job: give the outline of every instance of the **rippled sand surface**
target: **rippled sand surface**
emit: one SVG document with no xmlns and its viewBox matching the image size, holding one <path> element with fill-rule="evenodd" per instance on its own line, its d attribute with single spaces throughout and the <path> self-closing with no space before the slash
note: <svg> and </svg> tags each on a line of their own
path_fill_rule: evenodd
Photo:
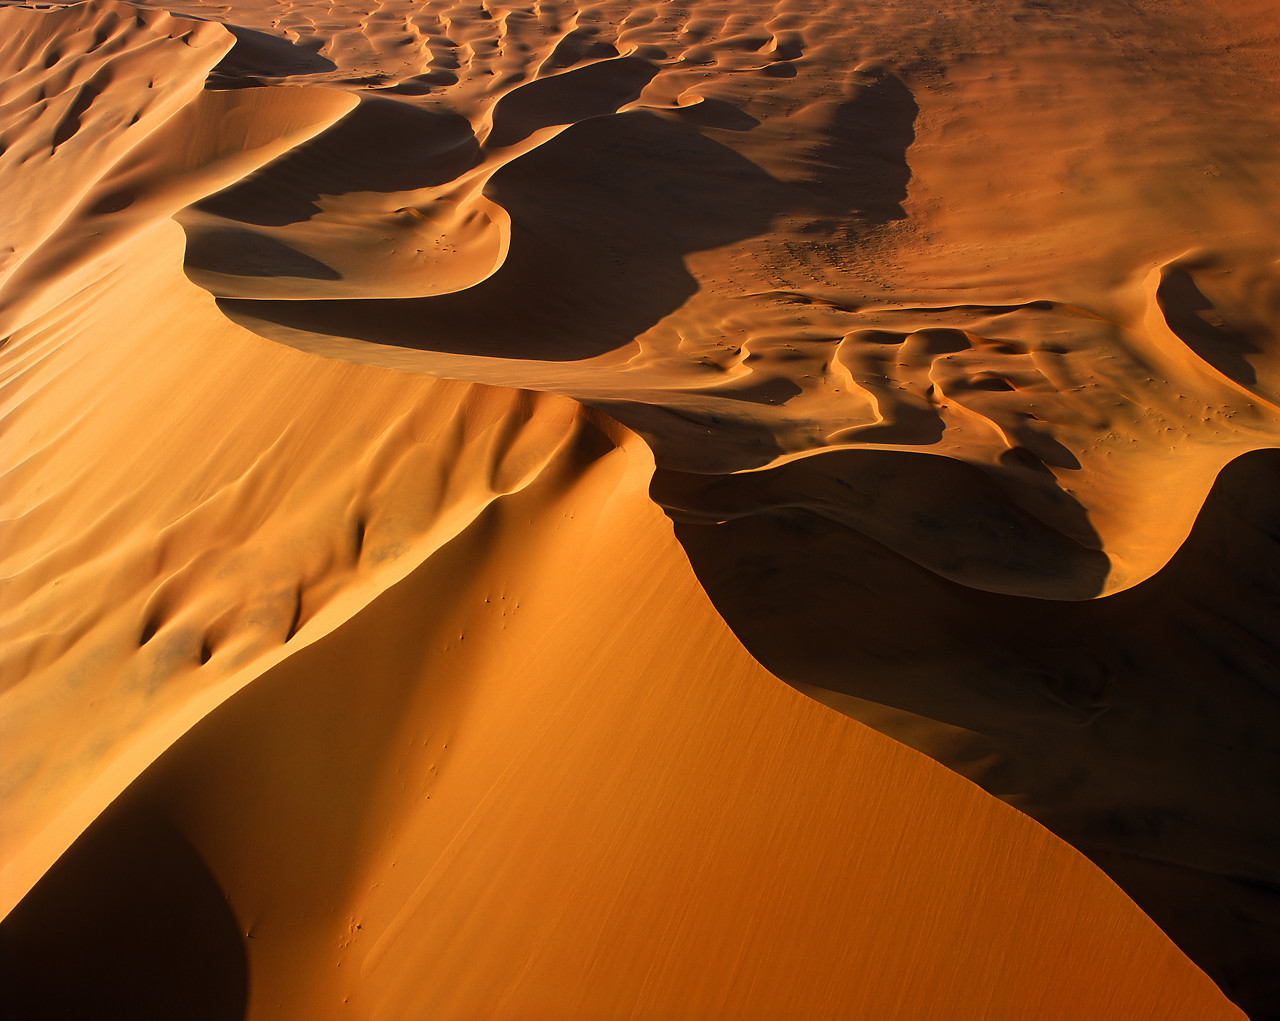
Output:
<svg viewBox="0 0 1280 1021">
<path fill-rule="evenodd" d="M 741 1 L 720 3 L 175 2 L 162 9 L 97 1 L 0 5 L 0 949 L 6 1000 L 20 1017 L 582 1019 L 1272 1018 L 1280 995 L 1280 7 L 1272 0 Z"/>
</svg>

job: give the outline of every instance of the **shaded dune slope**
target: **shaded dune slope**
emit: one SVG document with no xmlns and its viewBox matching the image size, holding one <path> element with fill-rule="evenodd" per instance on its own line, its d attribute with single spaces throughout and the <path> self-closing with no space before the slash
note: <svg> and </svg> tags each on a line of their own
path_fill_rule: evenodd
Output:
<svg viewBox="0 0 1280 1021">
<path fill-rule="evenodd" d="M 1277 994 L 1271 964 L 1278 949 L 1274 814 L 1260 809 L 1280 796 L 1268 763 L 1277 724 L 1276 688 L 1280 505 L 1276 498 L 1280 456 L 1270 450 L 1246 454 L 1224 469 L 1185 543 L 1162 571 L 1136 587 L 1098 600 L 1061 602 L 978 591 L 941 577 L 875 536 L 833 516 L 822 488 L 831 478 L 790 474 L 768 491 L 749 474 L 702 493 L 709 503 L 699 519 L 677 513 L 677 534 L 718 609 L 761 663 L 809 693 L 945 762 L 1038 819 L 1104 866 L 1229 991 L 1265 1013 Z M 878 507 L 929 534 L 932 501 L 890 502 L 903 488 L 902 475 L 869 453 L 849 456 L 842 507 L 867 505 L 861 485 L 878 492 Z M 676 481 L 658 472 L 654 497 L 670 505 Z M 966 494 L 965 486 L 934 472 L 950 493 Z"/>
<path fill-rule="evenodd" d="M 413 1011 L 442 1016 L 869 1016 L 1226 1017 L 1234 1010 L 1133 904 L 1074 851 L 950 771 L 784 687 L 776 677 L 936 759 L 1037 819 L 1105 869 L 1251 1017 L 1273 1016 L 1280 926 L 1274 827 L 1277 475 L 1280 208 L 1274 198 L 1277 44 L 1258 9 L 1099 2 L 1091 25 L 1013 0 L 961 11 L 908 1 L 865 8 L 822 3 L 655 5 L 268 4 L 172 4 L 196 21 L 107 1 L 42 10 L 0 5 L 0 171 L 6 187 L 0 293 L 5 444 L 0 625 L 5 864 L 5 949 L 32 1012 L 139 994 L 155 1015 L 224 1017 Z M 76 975 L 54 999 L 61 927 L 85 904 Z M 205 965 L 156 984 L 136 964 L 152 955 Z M 142 931 L 156 898 L 173 908 L 165 929 Z"/>
<path fill-rule="evenodd" d="M 11 429 L 30 437 L 24 458 L 8 467 L 3 679 L 6 687 L 6 812 L 17 857 L 4 892 L 17 898 L 96 813 L 189 724 L 270 664 L 333 627 L 460 528 L 497 495 L 521 488 L 561 458 L 576 456 L 582 430 L 597 431 L 582 408 L 561 398 L 386 373 L 289 354 L 232 326 L 179 271 L 179 229 L 165 222 L 116 250 L 101 279 L 15 334 L 6 345 Z M 85 705 L 93 711 L 63 720 L 66 704 Z M 173 343 L 174 324 L 183 325 L 183 343 Z"/>
<path fill-rule="evenodd" d="M 195 905 L 189 909 L 208 939 L 225 936 L 206 966 L 233 986 L 241 958 L 248 963 L 247 1016 L 416 1015 L 483 1017 L 932 1017 L 1230 1017 L 1234 1012 L 1199 971 L 1090 864 L 1031 822 L 931 761 L 795 693 L 757 667 L 714 613 L 646 489 L 652 461 L 634 436 L 498 500 L 408 576 L 330 633 L 271 669 L 206 716 L 124 795 L 111 826 L 172 830 L 167 871 L 177 871 L 192 846 L 224 894 L 245 936 L 234 944 Z M 6 925 L 34 999 L 56 964 L 39 951 L 40 922 L 66 917 L 76 878 L 74 861 L 37 887 Z M 112 832 L 86 834 L 82 861 L 112 856 Z"/>
<path fill-rule="evenodd" d="M 1268 981 L 1276 930 L 1270 836 L 1255 807 L 1275 798 L 1260 760 L 1274 716 L 1275 618 L 1263 571 L 1271 546 L 1267 524 L 1238 529 L 1203 523 L 1231 516 L 1248 488 L 1274 488 L 1275 460 L 1247 453 L 1275 444 L 1276 204 L 1256 187 L 1280 166 L 1268 130 L 1266 42 L 1222 65 L 1186 33 L 1222 40 L 1249 11 L 1188 23 L 1187 12 L 1105 6 L 1118 42 L 1102 45 L 1079 24 L 1012 5 L 966 19 L 902 6 L 838 29 L 818 6 L 793 5 L 674 23 L 638 13 L 592 32 L 588 59 L 647 59 L 655 72 L 631 107 L 569 127 L 493 173 L 485 193 L 512 217 L 508 257 L 489 279 L 453 294 L 396 300 L 261 301 L 211 283 L 223 310 L 250 329 L 308 350 L 378 365 L 560 392 L 600 406 L 647 438 L 660 465 L 652 496 L 668 510 L 704 584 L 745 645 L 775 672 L 960 769 L 1117 870 L 1227 988 L 1263 1014 L 1276 999 Z M 482 98 L 488 80 L 461 66 L 416 101 L 465 112 L 479 141 L 488 123 L 474 107 L 527 114 L 518 90 Z M 555 31 L 535 51 L 507 48 L 500 28 L 497 54 L 543 74 Z M 230 215 L 273 179 L 271 169 L 214 201 Z M 1208 554 L 1177 556 L 1230 539 L 1237 550 L 1226 578 Z M 393 74 L 378 88 L 401 98 L 413 91 Z M 584 12 L 558 46 L 580 46 Z M 1201 149 L 1195 131 L 1214 131 L 1216 152 Z M 1202 91 L 1194 100 L 1176 80 L 1180 71 Z M 1146 778 L 1132 781 L 1133 762 L 1151 763 Z"/>
</svg>

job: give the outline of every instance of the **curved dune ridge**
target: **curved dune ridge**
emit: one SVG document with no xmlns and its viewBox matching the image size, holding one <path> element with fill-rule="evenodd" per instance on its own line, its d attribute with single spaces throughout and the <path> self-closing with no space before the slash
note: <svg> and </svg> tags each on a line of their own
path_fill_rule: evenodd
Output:
<svg viewBox="0 0 1280 1021">
<path fill-rule="evenodd" d="M 1273 1016 L 1280 999 L 1275 664 L 1280 661 L 1280 384 L 1279 13 L 1273 4 L 840 4 L 824 1 L 596 4 L 175 2 L 165 11 L 94 0 L 76 5 L 0 3 L 0 400 L 4 410 L 0 627 L 0 946 L 8 1000 L 21 1017 L 445 1017 L 1213 1018 Z"/>
</svg>

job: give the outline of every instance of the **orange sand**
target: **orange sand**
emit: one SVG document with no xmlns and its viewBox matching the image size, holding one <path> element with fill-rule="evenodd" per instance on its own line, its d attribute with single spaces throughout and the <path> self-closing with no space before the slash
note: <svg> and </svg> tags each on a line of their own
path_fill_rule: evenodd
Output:
<svg viewBox="0 0 1280 1021">
<path fill-rule="evenodd" d="M 1280 12 L 1274 3 L 968 3 L 420 4 L 173 3 L 171 13 L 97 0 L 82 5 L 0 5 L 0 398 L 4 414 L 0 613 L 0 955 L 19 1016 L 481 1018 L 1206 1018 L 1265 1017 L 1280 999 L 1275 756 L 1280 434 Z"/>
</svg>

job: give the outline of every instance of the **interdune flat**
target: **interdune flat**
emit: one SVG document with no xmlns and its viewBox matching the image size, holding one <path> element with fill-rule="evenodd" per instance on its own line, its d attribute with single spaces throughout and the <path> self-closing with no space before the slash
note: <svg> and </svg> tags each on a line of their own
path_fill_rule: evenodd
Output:
<svg viewBox="0 0 1280 1021">
<path fill-rule="evenodd" d="M 1280 653 L 1280 7 L 1275 2 L 699 0 L 642 5 L 602 2 L 178 0 L 159 8 L 95 1 L 0 5 L 0 815 L 0 956 L 17 1016 L 475 1018 L 1215 1018 L 1280 1016 L 1280 787 L 1276 669 Z"/>
</svg>

